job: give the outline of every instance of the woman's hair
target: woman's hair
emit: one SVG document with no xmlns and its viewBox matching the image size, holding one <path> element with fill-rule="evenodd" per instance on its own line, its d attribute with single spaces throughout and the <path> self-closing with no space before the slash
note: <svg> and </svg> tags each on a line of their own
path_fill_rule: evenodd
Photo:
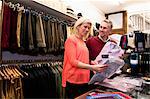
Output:
<svg viewBox="0 0 150 99">
<path fill-rule="evenodd" d="M 74 26 L 74 32 L 77 33 L 77 27 L 83 24 L 83 23 L 87 23 L 91 24 L 92 27 L 92 23 L 89 19 L 82 17 L 80 18 L 76 21 L 76 22 Z"/>
</svg>

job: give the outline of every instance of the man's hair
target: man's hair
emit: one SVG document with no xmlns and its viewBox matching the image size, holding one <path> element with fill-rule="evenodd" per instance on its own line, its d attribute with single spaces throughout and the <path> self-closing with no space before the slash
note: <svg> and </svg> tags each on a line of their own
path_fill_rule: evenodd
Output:
<svg viewBox="0 0 150 99">
<path fill-rule="evenodd" d="M 101 22 L 105 22 L 111 25 L 109 26 L 112 28 L 113 28 L 113 24 L 112 21 L 111 21 L 107 19 L 106 19 Z"/>
</svg>

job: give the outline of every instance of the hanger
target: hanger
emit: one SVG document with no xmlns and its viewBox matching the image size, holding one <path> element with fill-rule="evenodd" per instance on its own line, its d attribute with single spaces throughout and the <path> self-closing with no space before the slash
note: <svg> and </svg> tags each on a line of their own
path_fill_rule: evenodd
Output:
<svg viewBox="0 0 150 99">
<path fill-rule="evenodd" d="M 14 12 L 16 8 L 15 5 L 10 2 L 8 3 L 9 7 L 13 9 Z"/>
<path fill-rule="evenodd" d="M 10 80 L 9 74 L 7 74 L 7 72 L 5 70 L 6 67 L 3 67 L 1 71 L 2 71 L 5 76 L 6 79 Z"/>
<path fill-rule="evenodd" d="M 20 11 L 24 11 L 24 6 L 20 6 L 22 7 L 17 7 L 17 11 L 20 12 Z"/>
<path fill-rule="evenodd" d="M 7 79 L 2 71 L 2 69 L 0 69 L 0 74 L 3 79 Z"/>
<path fill-rule="evenodd" d="M 10 78 L 10 79 L 14 78 L 14 74 L 12 72 L 9 68 L 10 67 L 6 66 L 5 67 L 4 69 L 5 71 L 8 75 Z"/>
<path fill-rule="evenodd" d="M 13 71 L 14 77 L 14 78 L 18 78 L 20 75 L 14 70 L 14 66 L 10 66 L 12 73 Z"/>
<path fill-rule="evenodd" d="M 133 32 L 131 32 L 130 34 L 129 32 L 129 37 L 133 37 Z"/>
<path fill-rule="evenodd" d="M 14 67 L 15 72 L 21 77 L 25 77 L 18 71 L 18 69 Z"/>
</svg>

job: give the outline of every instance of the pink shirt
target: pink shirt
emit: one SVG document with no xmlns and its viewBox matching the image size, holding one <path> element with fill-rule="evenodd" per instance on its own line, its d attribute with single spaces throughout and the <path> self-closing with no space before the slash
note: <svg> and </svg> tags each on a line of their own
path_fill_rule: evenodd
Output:
<svg viewBox="0 0 150 99">
<path fill-rule="evenodd" d="M 79 39 L 73 35 L 71 36 L 66 40 L 65 44 L 64 61 L 62 75 L 62 86 L 65 87 L 66 87 L 66 81 L 71 82 L 69 83 L 79 84 L 88 83 L 90 78 L 90 70 L 84 69 L 80 69 L 82 68 L 77 67 L 78 62 L 81 62 L 89 64 L 89 52 L 86 46 L 85 42 Z"/>
</svg>

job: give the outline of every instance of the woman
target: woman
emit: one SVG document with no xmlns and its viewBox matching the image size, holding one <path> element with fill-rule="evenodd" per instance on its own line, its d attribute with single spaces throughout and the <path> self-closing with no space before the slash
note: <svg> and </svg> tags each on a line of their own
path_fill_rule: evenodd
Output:
<svg viewBox="0 0 150 99">
<path fill-rule="evenodd" d="M 96 62 L 92 62 L 93 65 L 90 65 L 89 62 L 89 52 L 84 41 L 84 37 L 86 37 L 91 30 L 91 28 L 92 24 L 90 20 L 83 17 L 80 17 L 76 22 L 74 26 L 74 31 L 75 31 L 73 35 L 72 35 L 68 38 L 67 39 L 65 43 L 64 61 L 62 76 L 62 86 L 65 87 L 65 92 L 67 96 L 67 98 L 74 98 L 80 95 L 89 90 L 88 81 L 89 83 L 90 77 L 90 70 L 99 72 L 103 71 L 106 67 L 108 65 L 96 65 Z"/>
</svg>

